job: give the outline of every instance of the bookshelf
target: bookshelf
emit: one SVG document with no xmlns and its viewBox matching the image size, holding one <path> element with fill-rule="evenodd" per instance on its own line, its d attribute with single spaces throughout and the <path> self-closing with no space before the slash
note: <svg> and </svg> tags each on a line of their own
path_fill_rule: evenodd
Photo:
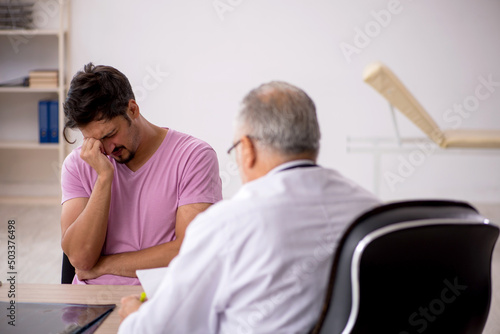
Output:
<svg viewBox="0 0 500 334">
<path fill-rule="evenodd" d="M 59 29 L 29 29 L 31 30 L 23 29 L 16 29 L 14 30 L 0 30 L 0 35 L 11 36 L 23 35 L 24 36 L 34 36 L 38 35 L 43 36 L 41 35 L 50 36 L 58 36 L 59 34 Z"/>
<path fill-rule="evenodd" d="M 26 149 L 49 150 L 59 150 L 59 144 L 57 143 L 42 143 L 27 141 L 0 141 L 0 149 Z"/>
<path fill-rule="evenodd" d="M 42 1 L 34 1 L 33 12 L 37 14 L 38 22 L 34 19 L 35 29 L 0 29 L 0 83 L 16 78 L 28 77 L 31 70 L 48 69 L 58 70 L 57 87 L 51 88 L 35 88 L 23 86 L 0 86 L 0 157 L 0 203 L 11 203 L 13 199 L 22 202 L 43 203 L 60 201 L 60 169 L 67 154 L 67 148 L 62 133 L 64 122 L 63 102 L 65 98 L 69 63 L 67 52 L 70 0 L 59 0 L 49 8 Z M 59 141 L 55 143 L 39 143 L 38 104 L 39 100 L 58 100 L 58 127 Z"/>
<path fill-rule="evenodd" d="M 59 93 L 59 88 L 40 88 L 20 87 L 0 87 L 0 93 L 52 93 Z"/>
</svg>

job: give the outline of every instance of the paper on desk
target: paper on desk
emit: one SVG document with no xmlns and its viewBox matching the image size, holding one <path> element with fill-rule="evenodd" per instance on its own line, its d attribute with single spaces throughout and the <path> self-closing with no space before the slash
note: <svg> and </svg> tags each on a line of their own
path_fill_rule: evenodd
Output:
<svg viewBox="0 0 500 334">
<path fill-rule="evenodd" d="M 146 269 L 140 270 L 136 270 L 137 276 L 145 292 L 148 299 L 153 297 L 154 294 L 167 273 L 169 267 L 161 267 L 159 268 Z"/>
</svg>

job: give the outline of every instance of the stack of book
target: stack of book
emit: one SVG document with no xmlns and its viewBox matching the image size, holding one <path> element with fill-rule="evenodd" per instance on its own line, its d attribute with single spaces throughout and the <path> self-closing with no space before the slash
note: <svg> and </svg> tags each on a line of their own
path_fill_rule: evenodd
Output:
<svg viewBox="0 0 500 334">
<path fill-rule="evenodd" d="M 36 70 L 34 71 L 30 71 L 29 76 L 29 88 L 58 88 L 58 70 Z"/>
<path fill-rule="evenodd" d="M 14 1 L 4 1 L 0 3 L 0 29 L 28 29 L 32 28 L 33 18 L 33 9 L 34 3 L 28 3 L 22 4 L 17 2 L 13 4 Z"/>
</svg>

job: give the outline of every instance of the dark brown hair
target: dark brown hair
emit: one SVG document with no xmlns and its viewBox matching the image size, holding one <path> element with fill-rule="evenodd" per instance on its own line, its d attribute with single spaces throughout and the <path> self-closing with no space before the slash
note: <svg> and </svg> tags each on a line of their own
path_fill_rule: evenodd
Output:
<svg viewBox="0 0 500 334">
<path fill-rule="evenodd" d="M 129 101 L 135 98 L 129 81 L 125 75 L 113 67 L 100 65 L 96 66 L 92 63 L 89 63 L 84 66 L 83 70 L 76 73 L 71 82 L 66 100 L 63 105 L 65 116 L 65 123 L 63 133 L 65 140 L 70 143 L 66 135 L 66 128 L 72 129 L 86 125 L 93 121 L 106 120 L 110 120 L 118 116 L 124 116 L 130 123 L 130 119 L 126 113 Z"/>
</svg>

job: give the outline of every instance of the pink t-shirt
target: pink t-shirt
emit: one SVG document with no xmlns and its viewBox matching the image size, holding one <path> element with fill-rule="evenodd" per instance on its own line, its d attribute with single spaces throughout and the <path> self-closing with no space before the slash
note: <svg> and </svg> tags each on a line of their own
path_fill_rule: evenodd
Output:
<svg viewBox="0 0 500 334">
<path fill-rule="evenodd" d="M 126 165 L 117 163 L 113 158 L 109 158 L 115 169 L 111 195 L 111 200 L 106 239 L 101 254 L 106 255 L 140 250 L 170 241 L 175 240 L 175 225 L 177 208 L 183 205 L 197 203 L 214 203 L 222 199 L 221 181 L 216 153 L 207 143 L 186 134 L 169 129 L 163 142 L 150 159 L 138 170 L 133 172 Z M 61 175 L 62 189 L 62 203 L 73 198 L 90 197 L 98 174 L 85 162 L 80 157 L 81 147 L 70 153 L 64 162 Z M 139 279 L 112 275 L 104 275 L 98 278 L 81 282 L 75 277 L 73 284 L 115 284 L 132 285 L 139 284 Z"/>
</svg>

